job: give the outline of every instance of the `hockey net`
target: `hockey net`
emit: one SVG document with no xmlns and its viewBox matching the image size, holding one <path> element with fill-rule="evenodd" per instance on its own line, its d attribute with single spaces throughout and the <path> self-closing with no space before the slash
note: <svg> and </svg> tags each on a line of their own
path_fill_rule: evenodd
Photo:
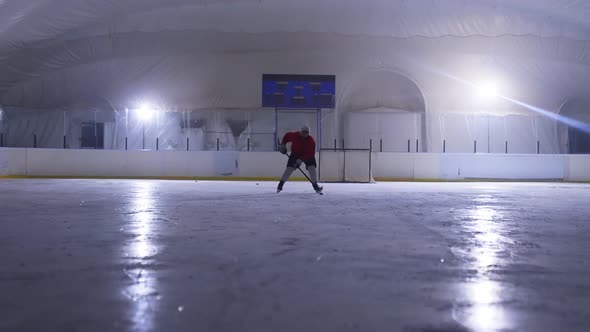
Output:
<svg viewBox="0 0 590 332">
<path fill-rule="evenodd" d="M 321 149 L 319 155 L 319 181 L 324 182 L 366 183 L 371 183 L 375 182 L 373 177 L 372 166 L 372 152 L 368 149 Z"/>
</svg>

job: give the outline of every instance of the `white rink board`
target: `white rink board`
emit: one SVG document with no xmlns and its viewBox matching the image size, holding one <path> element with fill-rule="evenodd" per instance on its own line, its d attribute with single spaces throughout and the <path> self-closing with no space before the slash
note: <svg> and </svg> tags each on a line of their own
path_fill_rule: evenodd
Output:
<svg viewBox="0 0 590 332">
<path fill-rule="evenodd" d="M 320 166 L 320 181 L 327 182 L 372 182 L 371 174 L 369 170 L 370 162 L 370 152 L 354 150 L 340 151 L 325 150 L 320 152 L 319 160 Z"/>
<path fill-rule="evenodd" d="M 564 179 L 564 156 L 558 155 L 523 155 L 488 154 L 474 155 L 465 154 L 463 155 L 455 155 L 448 158 L 443 158 L 446 173 L 443 173 L 443 178 L 449 179 L 453 179 L 456 171 L 458 179 L 503 179 L 514 180 L 518 179 L 537 180 L 545 180 Z"/>
<path fill-rule="evenodd" d="M 285 168 L 287 158 L 277 152 L 228 152 L 206 151 L 132 151 L 110 150 L 81 150 L 14 148 L 1 148 L 0 153 L 0 175 L 61 176 L 168 177 L 226 177 L 279 178 Z M 456 154 L 408 153 L 374 153 L 372 155 L 372 176 L 377 179 L 426 179 L 455 180 L 468 179 L 553 180 L 590 181 L 590 155 L 555 155 Z M 316 157 L 321 165 L 321 181 L 342 181 L 344 174 L 342 153 L 324 152 Z M 361 152 L 363 160 L 355 163 L 347 160 L 346 173 L 350 174 L 355 164 L 360 174 L 368 173 L 368 162 L 365 169 L 365 161 L 368 157 Z M 293 178 L 303 178 L 298 172 L 293 174 Z"/>
<path fill-rule="evenodd" d="M 27 149 L 9 148 L 0 148 L 0 176 L 13 175 L 27 175 Z"/>
<path fill-rule="evenodd" d="M 567 165 L 566 169 L 567 179 L 573 181 L 590 181 L 590 155 L 568 155 L 567 158 Z"/>
</svg>

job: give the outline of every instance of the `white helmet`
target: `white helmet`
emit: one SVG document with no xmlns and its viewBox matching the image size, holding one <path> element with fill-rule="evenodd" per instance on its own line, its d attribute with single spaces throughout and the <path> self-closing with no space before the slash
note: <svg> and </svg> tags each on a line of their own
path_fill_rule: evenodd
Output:
<svg viewBox="0 0 590 332">
<path fill-rule="evenodd" d="M 305 125 L 303 125 L 300 130 L 300 132 L 308 132 L 309 134 L 310 130 L 309 126 Z"/>
</svg>

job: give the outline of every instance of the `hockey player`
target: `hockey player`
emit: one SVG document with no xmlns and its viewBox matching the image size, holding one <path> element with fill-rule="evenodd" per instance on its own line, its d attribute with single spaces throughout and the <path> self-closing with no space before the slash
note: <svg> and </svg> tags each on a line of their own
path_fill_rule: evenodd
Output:
<svg viewBox="0 0 590 332">
<path fill-rule="evenodd" d="M 316 168 L 317 166 L 315 157 L 316 147 L 316 143 L 313 137 L 309 134 L 310 130 L 308 126 L 302 126 L 299 132 L 289 132 L 285 134 L 279 146 L 279 151 L 283 154 L 287 154 L 287 149 L 286 144 L 291 142 L 291 154 L 289 157 L 286 170 L 282 176 L 277 188 L 277 192 L 282 191 L 284 184 L 292 174 L 304 162 L 309 173 L 313 188 L 318 193 L 322 193 L 323 188 L 317 184 L 317 175 Z"/>
</svg>

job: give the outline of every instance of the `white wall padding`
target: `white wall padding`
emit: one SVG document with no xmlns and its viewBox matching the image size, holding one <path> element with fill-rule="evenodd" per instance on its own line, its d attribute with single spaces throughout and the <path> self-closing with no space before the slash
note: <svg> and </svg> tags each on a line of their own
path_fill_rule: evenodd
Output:
<svg viewBox="0 0 590 332">
<path fill-rule="evenodd" d="M 344 135 L 345 147 L 349 149 L 369 149 L 371 139 L 373 143 L 372 147 L 373 151 L 380 151 L 380 145 L 383 141 L 383 152 L 407 152 L 408 146 L 408 140 L 410 140 L 411 149 L 415 149 L 415 140 L 422 137 L 422 129 L 421 125 L 422 113 L 398 111 L 392 111 L 384 110 L 380 112 L 351 112 L 345 113 L 344 122 Z"/>
<path fill-rule="evenodd" d="M 541 116 L 514 114 L 500 116 L 476 113 L 469 114 L 465 113 L 434 113 L 427 116 L 430 142 L 430 152 L 443 152 L 443 145 L 445 145 L 446 153 L 474 153 L 474 141 L 476 141 L 477 153 L 506 153 L 506 142 L 508 142 L 508 153 L 515 154 L 537 154 L 537 141 L 539 141 L 540 152 L 546 154 L 558 154 L 560 150 L 555 121 Z"/>
</svg>

